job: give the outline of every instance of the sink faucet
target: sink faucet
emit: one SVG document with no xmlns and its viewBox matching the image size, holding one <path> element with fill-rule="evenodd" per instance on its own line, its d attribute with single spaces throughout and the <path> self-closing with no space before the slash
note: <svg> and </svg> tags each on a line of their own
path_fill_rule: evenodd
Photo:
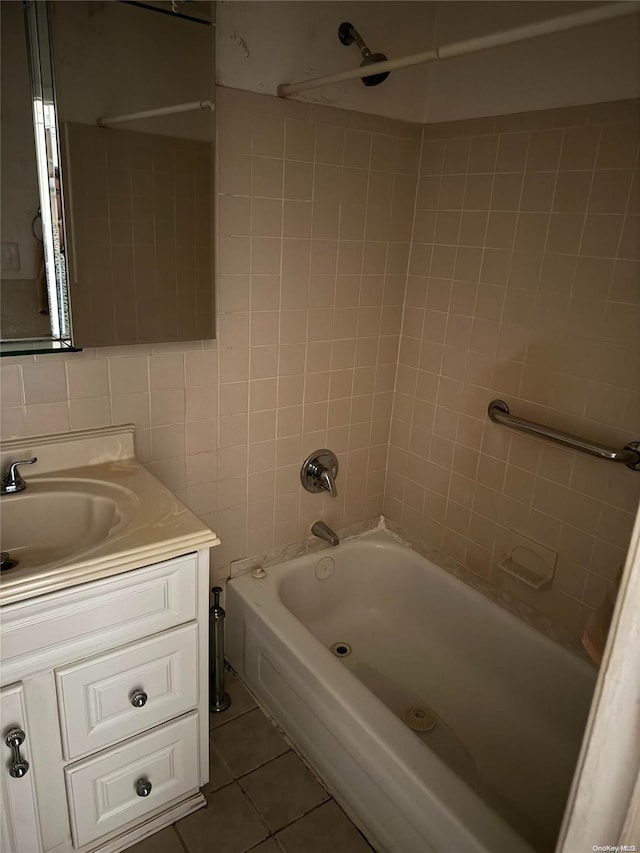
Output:
<svg viewBox="0 0 640 853">
<path fill-rule="evenodd" d="M 10 464 L 8 469 L 2 479 L 0 489 L 0 494 L 11 494 L 20 492 L 26 489 L 26 484 L 18 470 L 18 466 L 37 463 L 37 456 L 29 459 L 16 461 Z"/>
<path fill-rule="evenodd" d="M 326 541 L 333 546 L 337 546 L 340 540 L 337 534 L 327 525 L 323 521 L 319 520 L 314 522 L 311 528 L 312 534 Z"/>
</svg>

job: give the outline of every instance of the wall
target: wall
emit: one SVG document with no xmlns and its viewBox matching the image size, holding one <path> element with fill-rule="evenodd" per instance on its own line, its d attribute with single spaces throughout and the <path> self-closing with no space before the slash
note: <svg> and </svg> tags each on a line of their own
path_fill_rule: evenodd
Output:
<svg viewBox="0 0 640 853">
<path fill-rule="evenodd" d="M 51 3 L 53 43 L 57 101 L 59 120 L 94 125 L 99 117 L 128 114 L 199 100 L 211 99 L 215 84 L 215 29 L 208 25 L 122 3 L 74 2 Z M 210 111 L 202 110 L 141 120 L 116 126 L 123 129 L 209 140 L 214 139 L 215 117 Z M 216 10 L 207 0 L 199 0 L 194 5 L 194 14 Z"/>
<path fill-rule="evenodd" d="M 623 561 L 640 492 L 639 474 L 507 430 L 487 421 L 486 408 L 492 398 L 505 398 L 514 414 L 619 447 L 638 438 L 640 419 L 640 310 L 639 267 L 638 102 L 625 102 L 427 126 L 425 131 L 391 435 L 385 513 L 415 534 L 579 633 L 590 610 L 600 602 Z M 510 528 L 559 553 L 553 589 L 534 593 L 496 569 Z"/>
<path fill-rule="evenodd" d="M 224 544 L 213 555 L 222 575 L 231 560 L 303 539 L 318 516 L 337 527 L 373 517 L 383 509 L 394 522 L 551 615 L 577 634 L 622 564 L 640 482 L 637 474 L 511 432 L 486 421 L 486 405 L 497 395 L 508 400 L 514 413 L 619 446 L 637 438 L 640 399 L 637 330 L 639 325 L 637 131 L 637 104 L 604 105 L 428 127 L 421 152 L 417 127 L 369 116 L 220 88 L 218 341 L 93 349 L 78 354 L 2 359 L 2 436 L 29 434 L 132 421 L 137 427 L 138 455 L 145 465 L 221 535 Z M 560 553 L 553 590 L 533 593 L 495 570 L 505 530 L 514 529 Z M 311 450 L 325 446 L 337 451 L 341 465 L 338 501 L 301 491 L 299 464 Z M 394 389 L 395 395 L 387 469 L 387 448 Z"/>
<path fill-rule="evenodd" d="M 0 433 L 2 438 L 98 427 L 110 424 L 134 423 L 136 427 L 136 455 L 139 460 L 213 529 L 217 530 L 217 354 L 214 341 L 173 344 L 138 345 L 129 347 L 90 348 L 78 353 L 3 358 L 0 366 L 1 420 Z"/>
<path fill-rule="evenodd" d="M 33 434 L 132 421 L 137 427 L 137 453 L 147 467 L 217 531 L 224 542 L 213 554 L 220 570 L 231 560 L 306 538 L 311 522 L 321 517 L 337 528 L 378 515 L 382 509 L 388 437 L 417 175 L 420 129 L 403 123 L 322 107 L 284 103 L 278 99 L 219 89 L 218 106 L 220 159 L 219 212 L 218 342 L 104 348 L 71 355 L 2 360 L 2 436 Z M 310 451 L 327 446 L 339 454 L 338 500 L 301 491 L 299 468 Z"/>
<path fill-rule="evenodd" d="M 630 16 L 450 60 L 433 63 L 430 67 L 424 121 L 431 123 L 622 99 L 640 97 L 640 14 Z M 536 0 L 532 2 L 465 2 L 440 2 L 436 4 L 434 45 L 444 45 L 587 9 L 600 4 Z"/>
<path fill-rule="evenodd" d="M 310 524 L 318 517 L 337 528 L 381 513 L 389 424 L 416 183 L 420 128 L 332 108 L 284 102 L 272 97 L 219 89 L 219 275 L 218 281 L 220 413 L 219 525 L 225 557 L 252 554 L 307 537 Z M 300 464 L 312 450 L 330 446 L 340 462 L 337 499 L 304 492 L 299 483 Z"/>
<path fill-rule="evenodd" d="M 80 347 L 214 338 L 213 214 L 214 200 L 213 173 L 216 153 L 209 142 L 67 122 L 64 129 L 66 187 L 68 234 L 72 236 L 71 300 L 74 345 Z"/>
<path fill-rule="evenodd" d="M 435 122 L 636 97 L 640 96 L 640 32 L 638 15 L 472 55 L 394 72 L 382 85 L 367 88 L 358 80 L 299 93 L 295 98 L 306 102 L 323 103 L 418 122 Z M 275 95 L 277 84 L 321 76 L 356 67 L 359 63 L 356 47 L 341 45 L 336 35 L 339 24 L 347 19 L 357 28 L 372 50 L 396 58 L 438 46 L 593 7 L 596 3 L 568 2 L 403 2 L 396 0 L 373 2 L 249 2 L 236 0 L 218 3 L 218 82 L 228 87 Z"/>
<path fill-rule="evenodd" d="M 338 37 L 338 26 L 346 20 L 352 23 L 373 52 L 382 52 L 390 58 L 425 50 L 432 44 L 434 4 L 429 2 L 350 0 L 314 2 L 247 2 L 242 0 L 221 1 L 217 10 L 217 83 L 229 87 L 275 96 L 278 84 L 324 75 L 357 67 L 361 63 L 357 45 L 343 46 Z M 422 121 L 428 72 L 428 67 L 423 65 L 391 76 L 380 86 L 367 87 L 358 80 L 302 93 L 298 100 L 329 105 L 411 121 Z"/>
</svg>

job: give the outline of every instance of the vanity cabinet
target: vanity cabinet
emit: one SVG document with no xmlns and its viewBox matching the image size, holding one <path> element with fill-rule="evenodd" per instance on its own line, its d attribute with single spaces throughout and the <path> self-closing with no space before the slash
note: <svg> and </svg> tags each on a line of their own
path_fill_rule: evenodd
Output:
<svg viewBox="0 0 640 853">
<path fill-rule="evenodd" d="M 0 690 L 0 725 L 2 733 L 3 745 L 6 750 L 2 768 L 1 790 L 2 794 L 0 818 L 0 850 L 5 851 L 29 851 L 29 853 L 39 853 L 43 850 L 41 841 L 38 816 L 38 811 L 33 772 L 30 773 L 31 755 L 29 740 L 30 727 L 27 719 L 23 685 L 19 683 L 5 687 Z M 6 743 L 7 739 L 15 744 L 13 748 Z"/>
<path fill-rule="evenodd" d="M 8 605 L 1 610 L 2 672 L 2 847 L 3 853 L 119 851 L 206 804 L 199 788 L 208 781 L 208 548 L 164 561 Z M 30 765 L 21 779 L 8 774 L 16 755 L 4 742 L 9 730 L 20 729 L 27 735 L 19 753 Z"/>
</svg>

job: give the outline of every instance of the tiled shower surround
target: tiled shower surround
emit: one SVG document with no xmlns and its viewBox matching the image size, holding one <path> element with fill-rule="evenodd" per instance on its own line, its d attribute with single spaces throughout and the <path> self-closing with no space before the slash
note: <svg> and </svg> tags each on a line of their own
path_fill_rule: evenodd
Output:
<svg viewBox="0 0 640 853">
<path fill-rule="evenodd" d="M 507 400 L 513 413 L 619 446 L 640 438 L 637 103 L 610 104 L 439 125 L 423 128 L 372 116 L 219 88 L 217 341 L 88 350 L 76 355 L 2 360 L 2 436 L 133 421 L 138 428 L 138 456 L 159 478 L 219 533 L 224 544 L 212 552 L 216 570 L 223 576 L 230 561 L 303 540 L 317 517 L 338 529 L 386 513 L 391 521 L 499 584 L 507 582 L 495 569 L 504 529 L 512 528 L 560 553 L 553 588 L 535 593 L 514 581 L 507 588 L 578 633 L 622 563 L 640 488 L 639 474 L 512 433 L 487 421 L 485 408 L 494 396 Z M 332 447 L 340 461 L 337 499 L 302 492 L 299 467 L 311 450 Z"/>
<path fill-rule="evenodd" d="M 494 397 L 506 400 L 513 414 L 621 448 L 640 437 L 640 209 L 638 177 L 638 102 L 627 102 L 530 113 L 425 127 L 390 443 L 384 512 L 414 534 L 563 623 L 573 634 L 580 631 L 589 608 L 599 605 L 623 561 L 640 494 L 640 475 L 621 465 L 614 465 L 525 436 L 487 421 L 487 406 Z M 509 528 L 559 553 L 553 588 L 534 592 L 495 567 L 505 553 L 504 536 Z"/>
<path fill-rule="evenodd" d="M 220 475 L 219 507 L 229 522 L 228 557 L 247 548 L 250 555 L 306 537 L 311 523 L 320 517 L 336 529 L 382 513 L 387 451 L 420 150 L 419 127 L 370 116 L 222 89 L 219 100 L 219 277 L 218 286 L 220 411 L 220 461 L 226 468 Z M 339 456 L 338 499 L 301 490 L 300 465 L 310 452 L 328 446 Z"/>
</svg>

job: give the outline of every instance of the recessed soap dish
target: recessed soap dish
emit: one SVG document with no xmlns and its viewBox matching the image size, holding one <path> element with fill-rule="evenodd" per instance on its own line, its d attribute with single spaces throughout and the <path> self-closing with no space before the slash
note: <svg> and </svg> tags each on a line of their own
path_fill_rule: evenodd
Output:
<svg viewBox="0 0 640 853">
<path fill-rule="evenodd" d="M 508 544 L 512 546 L 505 556 L 497 563 L 500 570 L 514 577 L 521 582 L 530 587 L 537 590 L 550 585 L 553 578 L 557 557 L 556 552 L 529 540 L 510 530 L 511 540 Z M 527 542 L 527 545 L 517 544 L 518 540 Z"/>
</svg>

